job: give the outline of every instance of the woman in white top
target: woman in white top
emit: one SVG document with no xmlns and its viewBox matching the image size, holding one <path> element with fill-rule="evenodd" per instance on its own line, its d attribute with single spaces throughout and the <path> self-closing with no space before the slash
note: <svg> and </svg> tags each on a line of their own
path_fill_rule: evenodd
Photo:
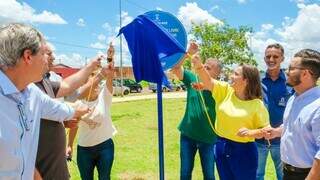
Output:
<svg viewBox="0 0 320 180">
<path fill-rule="evenodd" d="M 72 129 L 70 130 L 69 135 L 68 149 L 72 148 L 72 146 L 77 130 L 79 130 L 77 152 L 77 162 L 81 178 L 85 180 L 94 180 L 94 168 L 97 167 L 99 180 L 109 180 L 114 157 L 114 144 L 112 138 L 116 132 L 111 120 L 111 115 L 110 110 L 112 99 L 112 93 L 113 89 L 112 84 L 114 70 L 113 63 L 109 63 L 107 67 L 102 68 L 101 72 L 89 79 L 92 84 L 86 100 L 76 103 L 79 104 L 87 104 L 92 111 L 81 118 L 78 128 Z M 107 79 L 101 90 L 95 78 L 102 78 Z"/>
</svg>

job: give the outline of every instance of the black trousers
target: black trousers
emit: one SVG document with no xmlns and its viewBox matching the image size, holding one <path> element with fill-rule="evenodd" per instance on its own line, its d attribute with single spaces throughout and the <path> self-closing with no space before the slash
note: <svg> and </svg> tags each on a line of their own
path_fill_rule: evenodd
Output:
<svg viewBox="0 0 320 180">
<path fill-rule="evenodd" d="M 285 168 L 283 168 L 283 180 L 305 180 L 309 173 L 309 171 L 304 172 L 300 172 L 290 171 Z"/>
</svg>

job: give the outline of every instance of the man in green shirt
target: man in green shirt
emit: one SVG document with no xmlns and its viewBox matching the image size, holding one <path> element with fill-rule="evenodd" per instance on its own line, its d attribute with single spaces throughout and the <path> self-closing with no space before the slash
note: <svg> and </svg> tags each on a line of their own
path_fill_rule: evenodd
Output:
<svg viewBox="0 0 320 180">
<path fill-rule="evenodd" d="M 214 172 L 214 144 L 216 140 L 216 135 L 214 132 L 214 122 L 216 117 L 215 106 L 215 102 L 210 91 L 205 90 L 203 91 L 199 91 L 193 88 L 194 83 L 199 82 L 198 77 L 190 71 L 183 69 L 182 65 L 187 56 L 195 54 L 198 50 L 197 44 L 192 42 L 188 50 L 188 54 L 171 70 L 185 85 L 187 89 L 187 101 L 185 114 L 178 128 L 181 132 L 180 141 L 180 158 L 181 162 L 180 171 L 180 180 L 192 180 L 192 172 L 194 165 L 194 160 L 196 152 L 199 151 L 203 175 L 205 180 L 211 180 L 215 179 Z M 219 61 L 210 57 L 205 63 L 205 67 L 207 71 L 213 79 L 217 79 L 221 70 L 221 65 Z"/>
</svg>

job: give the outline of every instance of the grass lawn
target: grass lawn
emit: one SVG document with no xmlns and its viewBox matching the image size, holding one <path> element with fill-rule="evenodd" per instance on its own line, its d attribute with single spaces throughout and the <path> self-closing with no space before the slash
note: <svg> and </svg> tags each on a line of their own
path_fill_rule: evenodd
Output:
<svg viewBox="0 0 320 180">
<path fill-rule="evenodd" d="M 114 138 L 115 146 L 115 159 L 113 165 L 111 179 L 132 180 L 149 180 L 158 179 L 158 150 L 157 127 L 157 117 L 156 100 L 142 100 L 137 101 L 118 103 L 114 103 L 112 107 L 112 118 L 118 132 Z M 164 131 L 165 153 L 165 179 L 174 180 L 179 179 L 180 160 L 179 155 L 179 133 L 177 127 L 183 115 L 185 107 L 185 99 L 167 99 L 163 101 L 164 117 Z M 202 179 L 201 167 L 198 155 L 197 154 L 193 174 L 193 179 L 198 180 Z M 80 179 L 79 173 L 76 164 L 70 161 L 69 166 L 72 180 Z M 275 179 L 274 169 L 269 156 L 269 160 L 266 172 L 266 179 L 270 180 Z M 74 161 L 76 158 L 76 152 L 74 152 Z M 76 144 L 73 149 L 76 151 Z"/>
</svg>

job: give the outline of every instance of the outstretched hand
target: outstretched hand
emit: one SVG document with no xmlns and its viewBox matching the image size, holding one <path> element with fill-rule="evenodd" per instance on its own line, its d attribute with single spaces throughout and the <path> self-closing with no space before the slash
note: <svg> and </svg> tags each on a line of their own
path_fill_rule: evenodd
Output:
<svg viewBox="0 0 320 180">
<path fill-rule="evenodd" d="M 275 128 L 270 127 L 266 127 L 262 129 L 265 133 L 264 138 L 268 140 L 276 138 L 281 136 L 282 129 L 281 127 Z"/>
<path fill-rule="evenodd" d="M 63 123 L 66 129 L 67 128 L 72 129 L 78 127 L 78 124 L 80 119 L 79 118 L 77 119 L 72 119 L 67 121 L 63 121 Z"/>
<path fill-rule="evenodd" d="M 113 61 L 111 62 L 107 65 L 101 69 L 100 73 L 106 78 L 110 79 L 110 78 L 112 79 L 114 75 L 114 69 L 115 71 L 114 67 L 114 63 Z"/>
<path fill-rule="evenodd" d="M 189 47 L 187 51 L 187 52 L 189 55 L 193 55 L 197 53 L 199 49 L 198 44 L 196 42 L 192 41 L 191 41 L 189 45 Z"/>
<path fill-rule="evenodd" d="M 71 146 L 67 146 L 66 151 L 66 157 L 68 161 L 71 161 L 72 159 L 73 152 L 73 148 Z"/>
<path fill-rule="evenodd" d="M 75 108 L 75 110 L 74 117 L 72 118 L 77 118 L 77 119 L 86 114 L 90 112 L 91 111 L 87 105 L 83 104 L 81 104 L 81 105 Z"/>
<path fill-rule="evenodd" d="M 115 51 L 114 47 L 111 42 L 109 45 L 109 47 L 107 51 L 107 59 L 109 63 L 113 61 L 113 59 Z"/>
<path fill-rule="evenodd" d="M 201 61 L 201 59 L 198 53 L 196 53 L 196 54 L 192 56 L 192 60 L 191 61 L 195 69 L 197 69 L 203 67 L 203 65 Z"/>
</svg>

